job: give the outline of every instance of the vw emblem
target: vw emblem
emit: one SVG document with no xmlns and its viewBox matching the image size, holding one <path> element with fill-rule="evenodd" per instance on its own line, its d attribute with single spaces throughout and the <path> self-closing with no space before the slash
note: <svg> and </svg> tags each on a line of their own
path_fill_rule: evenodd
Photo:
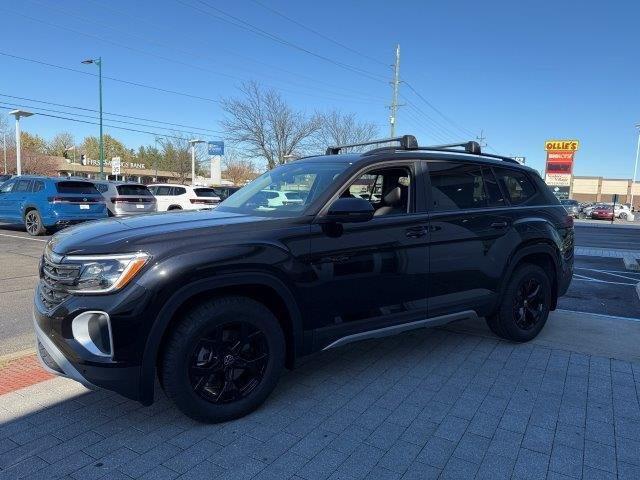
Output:
<svg viewBox="0 0 640 480">
<path fill-rule="evenodd" d="M 88 199 L 87 198 L 83 198 L 83 202 L 87 202 Z"/>
</svg>

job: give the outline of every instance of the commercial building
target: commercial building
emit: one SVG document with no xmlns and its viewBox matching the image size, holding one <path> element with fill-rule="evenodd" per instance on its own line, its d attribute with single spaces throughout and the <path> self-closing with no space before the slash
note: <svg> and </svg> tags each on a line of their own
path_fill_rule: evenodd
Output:
<svg viewBox="0 0 640 480">
<path fill-rule="evenodd" d="M 614 194 L 618 194 L 618 203 L 631 203 L 631 198 L 633 194 L 633 205 L 637 211 L 640 209 L 640 182 L 634 182 L 630 179 L 609 179 L 601 177 L 573 176 L 570 187 L 570 198 L 583 202 L 611 202 Z"/>
</svg>

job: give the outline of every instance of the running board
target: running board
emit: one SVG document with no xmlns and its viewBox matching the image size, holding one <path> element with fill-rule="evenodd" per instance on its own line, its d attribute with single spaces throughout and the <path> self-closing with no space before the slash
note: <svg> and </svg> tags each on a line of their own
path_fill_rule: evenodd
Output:
<svg viewBox="0 0 640 480">
<path fill-rule="evenodd" d="M 435 317 L 386 327 L 345 336 L 334 341 L 322 349 L 322 351 L 366 339 L 379 338 L 395 335 L 407 331 L 422 328 L 441 326 L 457 320 L 474 319 L 478 319 L 476 312 L 471 310 Z"/>
</svg>

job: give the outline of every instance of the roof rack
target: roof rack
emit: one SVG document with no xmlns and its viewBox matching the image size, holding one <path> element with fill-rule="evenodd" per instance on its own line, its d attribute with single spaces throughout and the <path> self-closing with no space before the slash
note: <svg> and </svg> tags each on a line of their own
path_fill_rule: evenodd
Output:
<svg viewBox="0 0 640 480">
<path fill-rule="evenodd" d="M 366 142 L 334 146 L 328 147 L 326 151 L 327 155 L 338 155 L 342 149 L 362 146 L 393 142 L 399 142 L 399 148 L 405 150 L 412 150 L 418 148 L 418 143 L 415 136 L 411 135 L 402 135 L 404 136 L 374 140 Z"/>
</svg>

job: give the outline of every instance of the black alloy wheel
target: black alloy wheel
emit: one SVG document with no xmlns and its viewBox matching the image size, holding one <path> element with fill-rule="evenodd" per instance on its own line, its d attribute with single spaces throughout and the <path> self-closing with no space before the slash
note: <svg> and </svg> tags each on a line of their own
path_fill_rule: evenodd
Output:
<svg viewBox="0 0 640 480">
<path fill-rule="evenodd" d="M 263 379 L 269 359 L 269 350 L 265 334 L 258 328 L 246 322 L 233 322 L 214 327 L 206 336 L 197 343 L 191 356 L 189 368 L 189 380 L 194 392 L 206 401 L 216 404 L 230 403 L 246 397 L 254 391 Z"/>
<path fill-rule="evenodd" d="M 241 417 L 253 411 L 263 403 L 276 386 L 284 367 L 286 347 L 284 334 L 281 324 L 272 311 L 263 304 L 251 298 L 239 296 L 223 296 L 204 301 L 183 314 L 168 330 L 158 367 L 160 382 L 166 394 L 183 413 L 199 421 L 217 423 Z"/>
<path fill-rule="evenodd" d="M 544 296 L 543 287 L 540 281 L 535 277 L 530 277 L 520 283 L 517 289 L 513 309 L 514 320 L 517 326 L 523 330 L 530 330 L 535 327 L 542 318 L 544 313 Z"/>
</svg>

